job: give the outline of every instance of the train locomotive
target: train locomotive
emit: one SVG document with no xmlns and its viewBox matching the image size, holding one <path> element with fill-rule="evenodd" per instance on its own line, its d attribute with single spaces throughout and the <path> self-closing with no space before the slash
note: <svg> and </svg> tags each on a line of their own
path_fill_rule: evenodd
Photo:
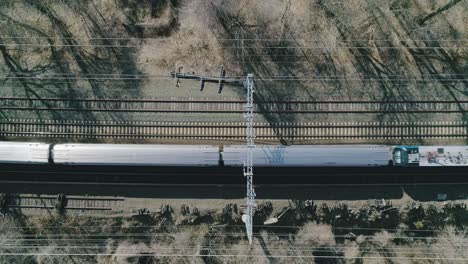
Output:
<svg viewBox="0 0 468 264">
<path fill-rule="evenodd" d="M 147 166 L 206 167 L 242 167 L 246 154 L 246 147 L 231 145 L 220 146 L 212 145 L 148 145 L 110 144 L 59 144 L 0 142 L 0 164 L 37 164 L 87 166 Z M 468 166 L 468 146 L 396 146 L 374 145 L 303 145 L 287 146 L 259 145 L 253 151 L 253 162 L 256 167 L 383 167 L 388 166 L 411 167 L 450 166 Z"/>
</svg>

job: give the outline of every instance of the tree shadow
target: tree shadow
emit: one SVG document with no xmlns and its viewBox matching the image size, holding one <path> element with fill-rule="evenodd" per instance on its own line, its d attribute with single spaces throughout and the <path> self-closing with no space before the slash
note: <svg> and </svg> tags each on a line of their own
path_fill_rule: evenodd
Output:
<svg viewBox="0 0 468 264">
<path fill-rule="evenodd" d="M 0 46 L 0 52 L 5 66 L 4 73 L 7 77 L 2 82 L 4 88 L 2 94 L 8 96 L 17 96 L 31 99 L 30 104 L 39 100 L 41 107 L 53 108 L 45 98 L 61 98 L 70 100 L 69 107 L 79 110 L 66 112 L 55 110 L 45 111 L 37 110 L 25 115 L 28 117 L 43 120 L 67 120 L 71 119 L 78 120 L 95 121 L 100 119 L 109 120 L 122 120 L 128 117 L 124 114 L 110 111 L 103 114 L 98 114 L 88 111 L 80 111 L 84 106 L 73 99 L 88 97 L 99 99 L 128 96 L 137 96 L 141 94 L 141 85 L 144 79 L 142 73 L 138 70 L 135 59 L 135 51 L 130 49 L 131 40 L 116 30 L 109 30 L 108 23 L 97 7 L 91 7 L 85 2 L 63 2 L 59 5 L 53 5 L 49 2 L 24 0 L 25 12 L 30 11 L 40 18 L 42 23 L 11 16 L 8 12 L 21 12 L 14 4 L 10 10 L 0 11 L 0 17 L 8 22 L 8 26 L 0 39 L 1 43 L 9 44 Z M 2 111 L 0 114 L 2 119 L 24 118 L 25 114 L 14 111 Z M 81 28 L 78 32 L 75 25 L 70 25 L 70 18 L 66 17 L 63 10 L 70 12 L 77 17 L 75 22 Z M 107 106 L 108 110 L 112 108 L 111 104 Z"/>
<path fill-rule="evenodd" d="M 268 27 L 268 22 L 258 18 L 257 24 L 251 25 L 238 13 L 232 13 L 223 8 L 223 6 L 212 5 L 217 20 L 223 30 L 220 34 L 222 39 L 228 39 L 233 41 L 222 43 L 225 49 L 232 51 L 230 55 L 240 64 L 243 74 L 252 73 L 255 77 L 255 90 L 254 99 L 258 104 L 258 110 L 271 126 L 276 135 L 281 143 L 286 145 L 295 143 L 295 130 L 290 130 L 278 129 L 278 125 L 286 125 L 287 123 L 299 121 L 296 115 L 285 113 L 275 113 L 267 110 L 262 103 L 276 101 L 295 100 L 296 89 L 304 89 L 306 92 L 305 86 L 297 74 L 300 68 L 297 64 L 290 63 L 300 60 L 301 56 L 294 47 L 294 39 L 288 39 L 288 31 L 286 28 L 282 33 L 275 41 L 268 42 L 256 41 L 256 39 L 270 38 L 267 34 L 262 31 Z M 286 21 L 283 26 L 287 27 Z M 243 94 L 242 90 L 238 92 Z"/>
<path fill-rule="evenodd" d="M 298 34 L 297 29 L 290 26 L 287 17 L 290 1 L 286 6 L 283 17 L 276 17 L 269 20 L 261 15 L 249 20 L 244 7 L 233 8 L 225 4 L 211 4 L 220 28 L 218 34 L 221 40 L 222 45 L 234 62 L 234 67 L 240 68 L 243 76 L 252 72 L 256 77 L 256 91 L 255 100 L 259 102 L 278 101 L 289 99 L 305 98 L 312 100 L 325 97 L 343 100 L 380 100 L 388 111 L 373 115 L 371 121 L 377 121 L 383 124 L 389 122 L 404 122 L 433 121 L 437 119 L 431 115 L 402 110 L 390 102 L 409 102 L 417 100 L 454 100 L 459 101 L 467 94 L 465 73 L 467 69 L 463 53 L 453 54 L 442 48 L 443 44 L 432 40 L 437 38 L 433 36 L 429 43 L 409 44 L 402 41 L 405 34 L 401 31 L 409 26 L 403 24 L 412 23 L 411 27 L 421 28 L 415 17 L 398 17 L 397 13 L 404 9 L 413 7 L 404 5 L 397 7 L 390 5 L 390 14 L 384 11 L 373 2 L 363 1 L 365 11 L 369 12 L 369 17 L 359 25 L 343 22 L 342 6 L 318 0 L 312 8 L 324 16 L 316 19 L 324 19 L 337 33 L 336 43 L 332 44 L 325 41 L 320 32 L 309 41 L 304 39 L 305 34 Z M 303 116 L 280 113 L 272 113 L 265 109 L 260 109 L 261 113 L 271 125 L 278 123 L 299 122 Z M 276 135 L 283 144 L 293 144 L 294 130 L 282 134 L 276 129 Z M 466 121 L 466 110 L 460 102 L 458 108 L 462 114 L 462 121 Z M 402 130 L 401 137 L 390 141 L 405 144 L 406 140 Z M 400 43 L 395 43 L 394 36 L 398 36 Z M 459 77 L 456 81 L 446 74 Z M 403 19 L 399 25 L 394 25 L 398 19 Z M 391 48 L 396 45 L 404 48 Z M 350 47 L 341 46 L 343 42 Z M 425 143 L 421 137 L 419 143 Z M 457 29 L 450 28 L 451 33 Z"/>
<path fill-rule="evenodd" d="M 174 31 L 178 30 L 180 26 L 179 15 L 180 8 L 182 4 L 180 0 L 158 0 L 142 1 L 122 0 L 118 0 L 118 5 L 123 9 L 128 20 L 128 23 L 124 23 L 124 27 L 129 34 L 136 37 L 169 37 Z M 164 22 L 160 22 L 161 18 L 163 18 Z"/>
<path fill-rule="evenodd" d="M 415 18 L 402 15 L 401 9 L 391 7 L 391 11 L 399 23 L 396 27 L 389 15 L 384 13 L 379 7 L 372 9 L 373 22 L 377 30 L 376 35 L 354 34 L 356 29 L 341 22 L 334 9 L 323 1 L 319 1 L 318 7 L 324 11 L 328 19 L 333 21 L 341 40 L 347 43 L 351 43 L 353 47 L 346 50 L 354 63 L 354 68 L 361 77 L 363 87 L 370 98 L 384 102 L 399 101 L 407 102 L 420 99 L 439 100 L 451 100 L 458 101 L 458 109 L 462 114 L 459 120 L 467 122 L 467 113 L 459 99 L 467 96 L 467 81 L 464 76 L 466 72 L 466 56 L 461 53 L 450 52 L 444 48 L 436 36 L 426 36 L 424 40 L 411 32 L 419 32 L 421 27 Z M 421 115 L 409 112 L 391 112 L 391 110 L 398 110 L 390 107 L 388 112 L 379 114 L 376 119 L 380 122 L 414 122 L 421 121 Z M 399 43 L 395 43 L 392 39 L 394 35 L 399 36 Z M 410 36 L 409 40 L 403 41 L 402 35 Z M 384 39 L 377 42 L 370 41 L 379 37 Z M 457 31 L 448 23 L 451 32 Z M 402 49 L 391 48 L 401 44 Z M 399 142 L 405 144 L 403 136 Z M 425 140 L 419 139 L 421 144 Z"/>
</svg>

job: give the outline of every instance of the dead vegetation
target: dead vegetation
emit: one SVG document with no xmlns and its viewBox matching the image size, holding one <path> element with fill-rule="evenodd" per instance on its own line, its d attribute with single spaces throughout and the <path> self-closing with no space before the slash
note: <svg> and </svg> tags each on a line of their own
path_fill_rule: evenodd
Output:
<svg viewBox="0 0 468 264">
<path fill-rule="evenodd" d="M 22 257 L 23 263 L 246 263 L 388 263 L 450 263 L 468 257 L 464 246 L 467 242 L 466 229 L 468 222 L 468 211 L 465 204 L 411 204 L 401 207 L 394 207 L 387 202 L 370 203 L 359 208 L 351 208 L 344 204 L 325 205 L 320 203 L 317 207 L 312 201 L 293 201 L 288 209 L 274 208 L 268 203 L 258 206 L 256 214 L 253 246 L 249 246 L 245 236 L 243 224 L 240 220 L 240 208 L 235 204 L 229 204 L 218 210 L 200 212 L 196 207 L 182 206 L 180 210 L 174 210 L 170 205 L 164 205 L 155 212 L 145 210 L 128 217 L 89 217 L 53 212 L 49 215 L 24 217 L 20 212 L 6 212 L 0 220 L 0 263 L 11 263 L 12 257 L 6 254 L 27 254 Z M 262 221 L 277 217 L 277 222 L 264 225 Z"/>
</svg>

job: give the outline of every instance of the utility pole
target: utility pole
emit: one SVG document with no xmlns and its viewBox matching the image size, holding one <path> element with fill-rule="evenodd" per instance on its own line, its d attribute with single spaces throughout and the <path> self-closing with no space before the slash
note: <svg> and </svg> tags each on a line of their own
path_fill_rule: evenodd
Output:
<svg viewBox="0 0 468 264">
<path fill-rule="evenodd" d="M 179 86 L 179 79 L 183 79 L 200 80 L 200 91 L 203 91 L 205 86 L 205 82 L 214 83 L 218 83 L 218 93 L 221 93 L 223 89 L 223 84 L 238 85 L 243 85 L 246 91 L 246 103 L 244 116 L 246 120 L 246 133 L 247 139 L 246 160 L 244 161 L 243 172 L 247 182 L 246 187 L 247 192 L 245 212 L 242 216 L 242 221 L 245 223 L 248 240 L 250 245 L 252 243 L 253 235 L 253 216 L 256 205 L 255 200 L 255 194 L 253 182 L 253 150 L 255 147 L 255 132 L 253 123 L 254 113 L 254 101 L 253 97 L 254 89 L 254 74 L 248 74 L 246 80 L 226 77 L 226 72 L 223 66 L 220 67 L 220 77 L 211 77 L 196 75 L 193 72 L 189 73 L 182 73 L 182 67 L 178 67 L 177 72 L 171 72 L 172 77 L 176 79 L 176 86 Z"/>
</svg>

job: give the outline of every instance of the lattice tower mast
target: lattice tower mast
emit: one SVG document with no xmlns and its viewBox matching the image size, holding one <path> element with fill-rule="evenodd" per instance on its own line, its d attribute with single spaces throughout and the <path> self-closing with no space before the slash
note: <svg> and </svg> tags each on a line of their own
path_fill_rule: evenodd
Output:
<svg viewBox="0 0 468 264">
<path fill-rule="evenodd" d="M 247 181 L 247 188 L 246 207 L 245 214 L 241 217 L 245 224 L 248 238 L 250 244 L 252 243 L 253 233 L 253 218 L 254 210 L 256 206 L 255 201 L 255 193 L 253 183 L 253 150 L 255 147 L 255 133 L 253 124 L 254 112 L 254 101 L 253 97 L 254 89 L 254 74 L 248 74 L 246 79 L 243 83 L 246 90 L 246 103 L 245 107 L 246 111 L 244 114 L 246 121 L 247 147 L 246 154 L 246 160 L 244 163 L 243 173 Z M 220 73 L 220 77 L 206 77 L 192 73 L 181 73 L 182 67 L 176 67 L 176 70 L 170 74 L 176 79 L 176 86 L 179 86 L 179 79 L 185 79 L 200 80 L 200 91 L 203 91 L 206 82 L 214 83 L 218 83 L 218 93 L 222 92 L 224 84 L 237 85 L 243 85 L 238 79 L 224 77 L 226 73 L 223 66 L 221 66 Z"/>
<path fill-rule="evenodd" d="M 253 218 L 254 210 L 256 206 L 255 201 L 255 193 L 253 183 L 253 150 L 255 147 L 255 133 L 253 124 L 254 112 L 254 101 L 253 97 L 254 89 L 254 78 L 253 74 L 248 74 L 245 84 L 246 88 L 247 95 L 246 96 L 247 98 L 245 107 L 246 111 L 244 115 L 246 121 L 247 143 L 246 156 L 246 160 L 244 163 L 244 175 L 247 181 L 247 186 L 246 209 L 245 213 L 243 216 L 243 221 L 245 222 L 248 239 L 250 244 L 252 243 L 253 231 Z"/>
</svg>

